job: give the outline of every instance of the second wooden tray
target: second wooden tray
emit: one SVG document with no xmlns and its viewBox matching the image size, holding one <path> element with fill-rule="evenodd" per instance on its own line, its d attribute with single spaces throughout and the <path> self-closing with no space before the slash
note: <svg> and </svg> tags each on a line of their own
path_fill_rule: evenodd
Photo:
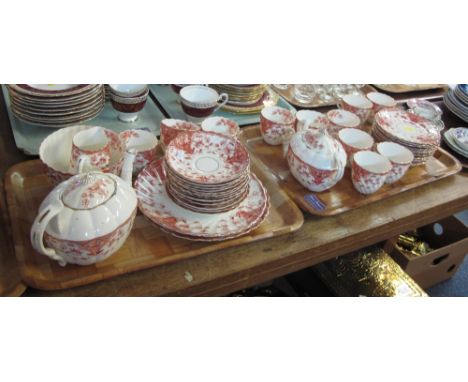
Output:
<svg viewBox="0 0 468 382">
<path fill-rule="evenodd" d="M 30 242 L 30 229 L 41 202 L 53 187 L 40 160 L 22 162 L 10 168 L 6 175 L 5 186 L 7 197 L 7 202 L 11 220 L 16 256 L 21 276 L 25 283 L 35 288 L 49 290 L 70 288 L 91 283 L 127 273 L 188 258 L 222 249 L 289 233 L 299 229 L 304 222 L 302 213 L 284 192 L 280 190 L 275 182 L 269 179 L 269 175 L 260 169 L 254 157 L 251 162 L 251 168 L 267 188 L 271 198 L 271 206 L 269 215 L 259 228 L 242 237 L 222 242 L 208 243 L 195 242 L 176 238 L 163 232 L 149 221 L 141 214 L 137 215 L 132 232 L 122 248 L 103 262 L 87 266 L 69 265 L 62 267 L 48 257 L 35 253 Z"/>
<path fill-rule="evenodd" d="M 302 103 L 296 100 L 294 93 L 294 85 L 289 85 L 288 88 L 283 90 L 272 85 L 271 88 L 282 97 L 289 103 L 294 106 L 303 109 L 324 107 L 333 106 L 337 104 L 337 100 L 333 99 L 328 102 L 323 101 L 317 97 L 316 97 L 311 101 L 307 103 Z M 370 92 L 374 92 L 377 90 L 371 86 L 366 84 L 361 90 L 366 94 Z"/>
<path fill-rule="evenodd" d="M 454 157 L 440 147 L 433 157 L 429 159 L 426 165 L 411 167 L 401 180 L 389 185 L 385 185 L 376 193 L 369 195 L 363 195 L 356 191 L 352 183 L 350 169 L 346 169 L 343 179 L 336 185 L 329 190 L 319 193 L 314 193 L 306 189 L 291 175 L 286 161 L 283 157 L 283 146 L 272 146 L 265 143 L 261 136 L 259 126 L 252 126 L 242 130 L 240 138 L 248 148 L 250 152 L 260 160 L 265 168 L 269 170 L 276 178 L 278 183 L 303 210 L 315 215 L 324 216 L 331 216 L 375 202 L 414 188 L 443 178 L 455 174 L 461 170 L 461 165 Z"/>
</svg>

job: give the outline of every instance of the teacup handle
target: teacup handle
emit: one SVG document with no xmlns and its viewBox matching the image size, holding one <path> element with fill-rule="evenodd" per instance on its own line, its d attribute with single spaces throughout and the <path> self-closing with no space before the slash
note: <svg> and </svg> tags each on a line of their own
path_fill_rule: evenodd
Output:
<svg viewBox="0 0 468 382">
<path fill-rule="evenodd" d="M 84 168 L 87 163 L 89 168 L 89 157 L 85 155 L 80 155 L 80 156 L 77 161 L 78 163 L 78 170 L 77 174 L 81 174 L 84 173 Z"/>
<path fill-rule="evenodd" d="M 223 93 L 219 95 L 217 102 L 219 103 L 217 107 L 215 108 L 214 112 L 216 112 L 218 110 L 228 102 L 229 98 L 228 94 L 224 93 Z M 223 101 L 220 103 L 218 102 Z"/>
<path fill-rule="evenodd" d="M 44 233 L 47 226 L 51 219 L 55 216 L 61 211 L 63 207 L 63 203 L 61 201 L 57 201 L 57 202 L 50 205 L 39 214 L 36 218 L 34 222 L 31 231 L 30 238 L 34 249 L 40 253 L 47 256 L 52 259 L 58 261 L 59 265 L 64 266 L 66 265 L 66 260 L 61 256 L 52 248 L 47 248 L 44 246 L 43 239 Z"/>
</svg>

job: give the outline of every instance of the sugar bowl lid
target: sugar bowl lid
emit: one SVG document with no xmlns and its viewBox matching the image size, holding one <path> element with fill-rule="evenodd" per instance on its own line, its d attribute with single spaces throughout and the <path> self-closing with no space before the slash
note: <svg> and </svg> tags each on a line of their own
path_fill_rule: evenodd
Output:
<svg viewBox="0 0 468 382">
<path fill-rule="evenodd" d="M 107 202 L 115 194 L 117 186 L 116 181 L 110 176 L 102 173 L 94 172 L 90 172 L 74 178 L 65 188 L 62 194 L 62 200 L 64 205 L 72 209 L 79 210 L 93 209 Z"/>
<path fill-rule="evenodd" d="M 293 152 L 304 162 L 318 169 L 327 170 L 335 170 L 340 167 L 339 158 L 340 152 L 342 149 L 339 142 L 330 136 L 325 129 L 322 128 L 317 130 L 306 130 L 295 133 L 290 142 L 290 146 Z"/>
</svg>

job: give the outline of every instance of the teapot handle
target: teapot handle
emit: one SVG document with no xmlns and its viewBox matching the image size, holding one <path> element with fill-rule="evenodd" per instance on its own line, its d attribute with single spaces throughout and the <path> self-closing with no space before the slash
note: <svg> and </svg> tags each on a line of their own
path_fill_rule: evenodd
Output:
<svg viewBox="0 0 468 382">
<path fill-rule="evenodd" d="M 54 260 L 58 261 L 59 265 L 64 266 L 66 265 L 66 260 L 61 256 L 52 248 L 47 248 L 44 246 L 43 239 L 44 233 L 47 226 L 51 219 L 55 216 L 62 210 L 63 206 L 62 202 L 60 201 L 50 205 L 41 212 L 36 218 L 33 224 L 31 231 L 30 239 L 33 246 L 35 250 L 42 254 L 47 256 Z"/>
</svg>

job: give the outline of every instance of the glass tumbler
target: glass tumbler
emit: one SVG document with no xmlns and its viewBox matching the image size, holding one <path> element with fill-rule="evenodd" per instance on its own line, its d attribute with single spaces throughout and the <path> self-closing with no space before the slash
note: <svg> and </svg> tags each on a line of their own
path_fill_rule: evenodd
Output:
<svg viewBox="0 0 468 382">
<path fill-rule="evenodd" d="M 294 96 L 296 100 L 302 103 L 308 103 L 312 101 L 315 97 L 315 92 L 314 85 L 308 84 L 296 84 L 298 85 L 294 85 Z"/>
</svg>

